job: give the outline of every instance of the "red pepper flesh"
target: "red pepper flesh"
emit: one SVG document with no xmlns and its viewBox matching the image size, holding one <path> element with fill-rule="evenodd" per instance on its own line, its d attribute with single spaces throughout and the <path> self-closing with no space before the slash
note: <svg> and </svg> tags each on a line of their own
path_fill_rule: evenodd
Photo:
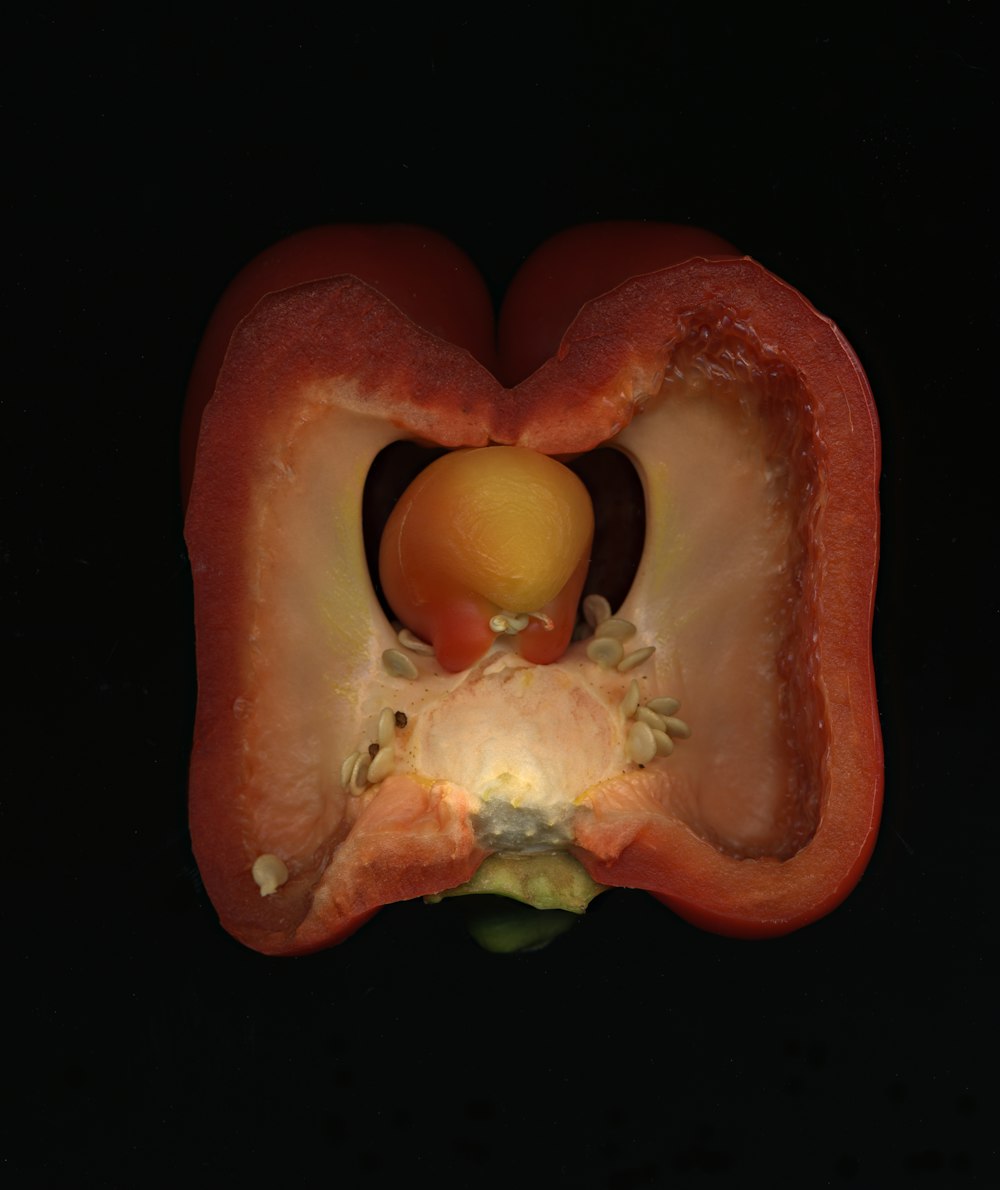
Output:
<svg viewBox="0 0 1000 1190">
<path fill-rule="evenodd" d="M 642 229 L 617 225 L 568 233 L 516 282 L 501 320 L 501 362 L 492 362 L 481 285 L 461 254 L 417 229 L 394 229 L 408 244 L 432 244 L 407 258 L 443 260 L 434 294 L 462 347 L 418 325 L 424 312 L 367 284 L 394 246 L 372 228 L 365 260 L 325 257 L 323 267 L 341 275 L 310 281 L 309 234 L 351 244 L 353 229 L 307 233 L 293 269 L 260 270 L 272 292 L 256 303 L 254 278 L 225 300 L 192 384 L 188 432 L 200 428 L 186 528 L 195 586 L 199 692 L 190 792 L 192 838 L 204 882 L 227 930 L 266 953 L 304 953 L 341 940 L 383 904 L 448 890 L 468 880 L 492 848 L 473 795 L 455 780 L 480 742 L 435 724 L 432 773 L 399 767 L 374 785 L 344 789 L 341 763 L 370 736 L 378 701 L 416 699 L 416 682 L 386 674 L 380 658 L 399 644 L 370 587 L 361 533 L 360 494 L 370 463 L 383 448 L 405 438 L 449 448 L 515 444 L 565 459 L 607 444 L 635 462 L 647 497 L 647 549 L 621 613 L 656 652 L 632 671 L 597 674 L 581 650 L 537 671 L 539 683 L 595 682 L 614 704 L 599 730 L 614 734 L 619 692 L 635 677 L 645 700 L 679 694 L 694 733 L 671 754 L 641 765 L 626 754 L 594 786 L 570 790 L 559 841 L 599 883 L 646 889 L 698 925 L 738 937 L 764 937 L 793 930 L 836 907 L 860 877 L 875 842 L 882 795 L 882 755 L 869 643 L 878 545 L 879 438 L 874 406 L 862 368 L 840 332 L 791 287 L 709 235 L 688 260 L 684 240 L 655 225 L 644 257 Z M 588 688 L 574 686 L 568 716 L 547 728 L 547 764 L 566 764 L 590 731 Z M 551 355 L 526 377 L 543 347 L 505 348 L 550 305 L 556 335 L 572 302 L 586 302 Z M 274 854 L 288 877 L 268 893 L 252 877 L 255 861 Z M 558 258 L 585 259 L 590 244 L 597 277 L 559 277 Z M 420 709 L 393 745 L 402 757 L 419 734 Z M 210 398 L 206 398 L 221 344 L 242 315 Z M 467 348 L 501 374 L 521 380 L 508 389 Z M 614 227 L 618 227 L 623 271 L 614 272 Z M 461 703 L 454 722 L 479 723 Z"/>
</svg>

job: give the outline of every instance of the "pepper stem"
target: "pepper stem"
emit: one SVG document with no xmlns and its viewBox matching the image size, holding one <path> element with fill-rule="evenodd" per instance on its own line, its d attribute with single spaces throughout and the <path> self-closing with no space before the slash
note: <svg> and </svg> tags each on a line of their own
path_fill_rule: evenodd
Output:
<svg viewBox="0 0 1000 1190">
<path fill-rule="evenodd" d="M 467 925 L 475 940 L 486 949 L 496 953 L 511 953 L 539 949 L 570 928 L 585 911 L 590 902 L 606 888 L 593 880 L 578 861 L 566 852 L 547 852 L 537 854 L 497 853 L 487 857 L 470 881 L 453 889 L 424 898 L 427 903 L 437 903 L 446 898 L 467 897 Z"/>
</svg>

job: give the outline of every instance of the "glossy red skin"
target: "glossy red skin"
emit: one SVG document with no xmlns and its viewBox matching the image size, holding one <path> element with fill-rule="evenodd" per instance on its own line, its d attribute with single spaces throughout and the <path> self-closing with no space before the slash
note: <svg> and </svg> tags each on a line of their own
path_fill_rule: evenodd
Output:
<svg viewBox="0 0 1000 1190">
<path fill-rule="evenodd" d="M 185 501 L 190 488 L 202 413 L 213 393 L 235 327 L 266 294 L 322 278 L 343 275 L 355 276 L 380 292 L 420 326 L 436 336 L 466 349 L 486 368 L 497 370 L 492 302 L 482 277 L 467 256 L 455 244 L 429 229 L 407 225 L 333 225 L 314 228 L 283 239 L 254 258 L 231 282 L 216 306 L 199 347 L 188 386 L 181 428 L 181 482 Z"/>
<path fill-rule="evenodd" d="M 608 221 L 571 228 L 548 239 L 526 261 L 509 285 L 498 320 L 499 377 L 508 387 L 521 382 L 556 352 L 562 337 L 585 303 L 618 286 L 625 279 L 669 267 L 695 257 L 716 259 L 740 257 L 740 253 L 727 241 L 703 229 L 673 224 Z"/>
<path fill-rule="evenodd" d="M 655 271 L 641 269 L 643 228 L 623 233 L 625 272 L 646 272 L 583 308 L 552 357 L 511 390 L 451 345 L 424 335 L 365 287 L 343 279 L 278 295 L 256 311 L 254 341 L 235 342 L 230 377 L 249 377 L 255 368 L 272 367 L 271 390 L 294 392 L 303 377 L 295 358 L 295 341 L 322 318 L 331 331 L 314 349 L 313 370 L 356 376 L 364 388 L 397 376 L 421 394 L 418 404 L 379 411 L 416 437 L 424 437 L 433 423 L 444 446 L 516 443 L 558 455 L 588 450 L 609 439 L 632 418 L 629 378 L 638 366 L 651 374 L 680 334 L 681 311 L 718 305 L 750 320 L 760 341 L 792 360 L 813 403 L 825 455 L 827 482 L 821 530 L 815 540 L 824 560 L 818 645 L 830 716 L 823 813 L 813 839 L 790 860 L 736 860 L 687 832 L 650 821 L 611 861 L 602 861 L 579 833 L 578 859 L 602 883 L 645 888 L 697 925 L 737 937 L 764 937 L 786 933 L 826 913 L 842 900 L 860 877 L 875 842 L 882 798 L 882 754 L 870 650 L 870 631 L 877 563 L 879 440 L 874 408 L 862 368 L 840 332 L 799 294 L 752 261 L 717 254 Z M 288 953 L 314 949 L 344 937 L 383 903 L 428 892 L 410 872 L 394 884 L 390 873 L 356 902 L 356 911 L 323 921 L 307 917 L 284 942 L 241 937 L 259 949 Z M 192 789 L 192 825 L 200 865 L 224 923 L 227 919 L 227 864 L 214 862 L 226 845 L 228 811 L 204 782 Z M 613 234 L 584 228 L 570 234 L 576 259 L 594 236 L 598 278 L 535 279 L 561 310 L 612 276 Z M 229 500 L 230 476 L 204 476 L 189 534 L 200 552 L 227 549 L 212 525 L 211 510 Z M 539 302 L 528 282 L 515 280 L 501 320 L 510 338 L 535 317 Z M 254 391 L 246 387 L 244 417 L 216 434 L 209 461 L 230 445 L 235 453 L 253 442 Z M 531 356 L 507 352 L 499 368 L 513 374 L 530 367 Z M 661 261 L 671 236 L 656 228 L 650 238 L 653 261 Z M 209 700 L 199 718 L 208 731 L 222 711 Z M 289 349 L 275 371 L 267 352 Z M 366 350 L 365 334 L 383 350 Z"/>
</svg>

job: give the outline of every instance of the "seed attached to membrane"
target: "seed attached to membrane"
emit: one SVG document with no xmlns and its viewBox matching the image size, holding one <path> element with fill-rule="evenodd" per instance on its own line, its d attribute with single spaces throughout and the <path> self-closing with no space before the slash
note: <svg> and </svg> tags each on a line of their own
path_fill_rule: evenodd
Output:
<svg viewBox="0 0 1000 1190">
<path fill-rule="evenodd" d="M 616 668 L 620 672 L 624 673 L 639 666 L 651 657 L 655 651 L 655 646 L 647 646 L 636 650 L 626 655 L 618 663 Z"/>
<path fill-rule="evenodd" d="M 606 598 L 597 594 L 591 594 L 584 598 L 582 605 L 583 614 L 587 624 L 593 629 L 611 617 L 611 606 Z"/>
<path fill-rule="evenodd" d="M 522 613 L 516 613 L 508 611 L 502 611 L 490 617 L 489 622 L 490 630 L 497 634 L 516 635 L 528 627 L 532 620 L 537 621 L 545 631 L 553 631 L 555 627 L 554 621 L 550 616 L 543 612 L 534 611 Z"/>
<path fill-rule="evenodd" d="M 612 637 L 593 638 L 587 646 L 586 652 L 589 659 L 604 668 L 609 669 L 619 664 L 624 656 L 624 650 L 620 642 Z"/>
<path fill-rule="evenodd" d="M 626 750 L 630 759 L 639 764 L 645 764 L 651 761 L 657 754 L 656 741 L 651 728 L 640 720 L 632 724 L 627 737 Z"/>
<path fill-rule="evenodd" d="M 619 672 L 627 672 L 646 661 L 656 651 L 654 646 L 641 647 L 626 655 L 622 642 L 634 636 L 637 630 L 635 625 L 622 617 L 612 617 L 610 605 L 606 599 L 597 595 L 590 595 L 583 602 L 583 610 L 586 621 L 594 630 L 593 636 L 586 648 L 588 658 L 607 670 L 615 666 Z"/>
<path fill-rule="evenodd" d="M 635 712 L 635 718 L 639 721 L 644 722 L 652 728 L 661 732 L 666 730 L 666 722 L 664 717 L 651 710 L 648 706 L 638 706 Z"/>
<path fill-rule="evenodd" d="M 528 613 L 516 613 L 504 611 L 490 617 L 489 626 L 491 631 L 498 634 L 515 635 L 527 627 L 530 621 Z"/>
<path fill-rule="evenodd" d="M 681 705 L 678 699 L 667 697 L 659 697 L 651 700 L 646 704 L 649 709 L 662 716 L 669 716 L 674 715 Z"/>
<path fill-rule="evenodd" d="M 642 705 L 639 682 L 633 678 L 620 704 L 625 721 L 632 720 L 626 737 L 625 748 L 627 759 L 643 766 L 657 757 L 671 756 L 675 746 L 674 738 L 688 739 L 691 734 L 689 725 L 674 715 L 680 706 L 679 700 L 669 697 L 657 697 Z M 626 673 L 642 664 L 655 653 L 655 646 L 645 646 L 626 654 L 622 642 L 630 639 L 637 631 L 636 626 L 625 618 L 612 616 L 610 604 L 601 595 L 589 595 L 582 603 L 583 616 L 594 633 L 585 649 L 590 660 L 606 669 L 616 668 L 619 673 Z"/>
<path fill-rule="evenodd" d="M 356 763 L 362 755 L 360 751 L 355 751 L 350 754 L 342 763 L 340 771 L 341 785 L 345 790 L 349 788 L 351 784 L 352 777 Z"/>
<path fill-rule="evenodd" d="M 637 680 L 633 679 L 630 684 L 627 692 L 621 704 L 621 709 L 626 720 L 636 715 L 640 700 L 640 689 Z"/>
<path fill-rule="evenodd" d="M 350 784 L 349 791 L 356 796 L 364 792 L 367 782 L 367 777 L 371 759 L 367 754 L 359 753 L 353 767 Z"/>
<path fill-rule="evenodd" d="M 596 638 L 612 637 L 620 641 L 628 639 L 636 634 L 636 626 L 623 618 L 611 617 L 601 622 L 597 627 L 594 634 Z"/>
<path fill-rule="evenodd" d="M 368 745 L 367 752 L 357 751 L 351 753 L 342 763 L 340 770 L 341 783 L 344 789 L 356 796 L 364 792 L 366 786 L 380 783 L 395 770 L 395 730 L 405 728 L 409 719 L 403 711 L 395 711 L 390 707 L 384 707 L 380 712 L 376 729 L 377 739 Z"/>
<path fill-rule="evenodd" d="M 664 731 L 653 728 L 651 729 L 656 748 L 656 754 L 659 756 L 670 756 L 674 750 L 674 741 Z"/>
<path fill-rule="evenodd" d="M 380 748 L 368 768 L 367 779 L 370 784 L 377 784 L 393 773 L 395 766 L 395 750 L 391 745 Z"/>
<path fill-rule="evenodd" d="M 688 723 L 671 714 L 680 708 L 679 700 L 667 697 L 660 697 L 651 700 L 644 705 L 640 705 L 640 693 L 638 681 L 633 679 L 622 701 L 621 706 L 625 719 L 633 719 L 626 738 L 625 750 L 628 759 L 643 766 L 656 757 L 669 757 L 675 749 L 675 739 L 688 739 L 692 735 Z"/>
<path fill-rule="evenodd" d="M 252 878 L 259 888 L 261 897 L 269 896 L 275 893 L 280 886 L 287 882 L 289 875 L 287 867 L 283 861 L 276 855 L 268 853 L 260 856 L 254 861 L 251 871 Z"/>
<path fill-rule="evenodd" d="M 405 627 L 400 629 L 397 634 L 397 638 L 400 644 L 406 649 L 412 652 L 423 655 L 434 656 L 434 651 L 433 646 L 429 643 L 422 640 Z"/>
<path fill-rule="evenodd" d="M 410 680 L 415 679 L 418 675 L 418 671 L 413 661 L 404 653 L 396 649 L 388 649 L 383 652 L 382 656 L 383 666 L 390 675 Z"/>
<path fill-rule="evenodd" d="M 377 735 L 378 745 L 383 748 L 393 743 L 395 736 L 395 730 L 396 724 L 394 711 L 390 707 L 386 707 L 381 710 L 378 722 Z"/>
</svg>

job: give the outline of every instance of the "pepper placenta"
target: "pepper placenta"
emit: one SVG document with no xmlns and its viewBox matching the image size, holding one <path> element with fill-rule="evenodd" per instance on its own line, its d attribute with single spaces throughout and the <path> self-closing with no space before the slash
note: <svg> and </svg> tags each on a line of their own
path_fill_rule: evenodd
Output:
<svg viewBox="0 0 1000 1190">
<path fill-rule="evenodd" d="M 860 877 L 876 840 L 883 764 L 869 645 L 878 543 L 879 431 L 867 380 L 845 338 L 796 291 L 709 233 L 666 225 L 607 224 L 575 229 L 542 246 L 515 277 L 500 317 L 498 355 L 486 287 L 460 250 L 422 228 L 324 228 L 293 237 L 254 262 L 219 303 L 192 377 L 185 419 L 186 533 L 194 578 L 199 690 L 190 786 L 192 841 L 206 887 L 227 930 L 264 953 L 303 953 L 337 942 L 387 902 L 446 894 L 491 871 L 510 896 L 542 872 L 649 891 L 694 923 L 732 936 L 763 937 L 791 931 L 836 907 Z M 589 452 L 609 452 L 633 477 L 633 488 L 586 481 Z M 642 522 L 640 557 L 616 557 L 617 524 Z"/>
</svg>

